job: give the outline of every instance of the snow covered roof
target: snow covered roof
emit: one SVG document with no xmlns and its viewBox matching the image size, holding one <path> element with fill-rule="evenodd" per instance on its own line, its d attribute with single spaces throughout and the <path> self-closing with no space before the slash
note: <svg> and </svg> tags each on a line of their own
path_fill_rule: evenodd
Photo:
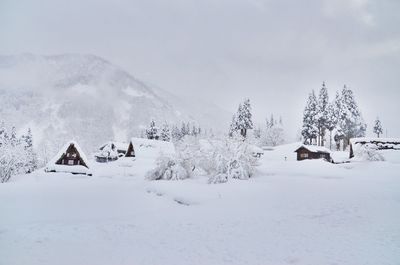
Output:
<svg viewBox="0 0 400 265">
<path fill-rule="evenodd" d="M 173 143 L 165 141 L 157 140 L 142 138 L 132 138 L 131 140 L 136 153 L 137 153 L 139 156 L 141 152 L 157 152 L 157 155 L 161 152 L 165 154 L 174 154 L 175 152 L 175 148 Z"/>
<path fill-rule="evenodd" d="M 327 148 L 322 146 L 308 145 L 302 145 L 298 148 L 297 148 L 295 152 L 297 152 L 300 148 L 304 148 L 310 151 L 311 152 L 312 152 L 319 153 L 317 152 L 324 153 L 329 153 L 330 155 L 331 151 Z"/>
<path fill-rule="evenodd" d="M 52 166 L 55 165 L 58 160 L 64 155 L 66 155 L 66 152 L 68 148 L 70 145 L 74 145 L 74 146 L 79 153 L 79 154 L 81 158 L 89 168 L 88 160 L 85 154 L 79 145 L 74 140 L 70 140 L 72 141 L 67 142 L 53 158 L 48 162 L 46 167 Z"/>
<path fill-rule="evenodd" d="M 385 143 L 400 144 L 400 138 L 373 138 L 366 137 L 362 138 L 354 138 L 350 139 L 350 141 L 352 144 L 361 143 Z"/>
<path fill-rule="evenodd" d="M 129 144 L 129 143 L 120 142 L 110 141 L 108 142 L 107 142 L 101 145 L 99 149 L 101 150 L 102 149 L 106 146 L 109 145 L 114 144 L 114 146 L 118 149 L 116 150 L 120 150 L 127 151 Z"/>
</svg>

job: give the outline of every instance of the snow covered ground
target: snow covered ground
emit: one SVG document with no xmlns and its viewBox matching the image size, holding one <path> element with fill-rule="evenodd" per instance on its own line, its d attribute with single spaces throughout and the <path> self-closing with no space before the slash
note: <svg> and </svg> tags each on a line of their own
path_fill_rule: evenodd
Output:
<svg viewBox="0 0 400 265">
<path fill-rule="evenodd" d="M 295 144 L 278 147 L 273 151 L 266 151 L 260 162 L 256 176 L 248 181 L 232 180 L 224 184 L 207 185 L 207 178 L 198 178 L 181 181 L 144 181 L 144 173 L 153 167 L 153 157 L 138 157 L 134 160 L 124 159 L 107 164 L 98 164 L 93 162 L 93 177 L 38 171 L 32 174 L 14 178 L 12 182 L 0 185 L 0 265 L 50 264 L 70 265 L 93 264 L 100 265 L 139 264 L 252 264 L 304 264 L 395 265 L 400 264 L 400 163 L 380 162 L 361 162 L 336 165 L 320 161 L 295 161 Z"/>
</svg>

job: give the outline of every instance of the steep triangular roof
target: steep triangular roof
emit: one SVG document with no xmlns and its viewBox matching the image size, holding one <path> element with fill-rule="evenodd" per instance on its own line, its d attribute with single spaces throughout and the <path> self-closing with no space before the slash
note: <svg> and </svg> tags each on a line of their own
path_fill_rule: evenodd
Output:
<svg viewBox="0 0 400 265">
<path fill-rule="evenodd" d="M 53 158 L 48 162 L 47 166 L 55 165 L 59 159 L 65 155 L 66 155 L 66 152 L 70 145 L 72 145 L 75 147 L 79 154 L 81 159 L 83 160 L 87 167 L 88 169 L 89 167 L 89 165 L 88 160 L 85 154 L 79 145 L 74 140 L 70 140 L 72 141 L 67 142 Z"/>
<path fill-rule="evenodd" d="M 330 155 L 331 151 L 327 148 L 322 146 L 308 145 L 303 145 L 301 146 L 294 151 L 296 152 L 303 148 L 306 149 L 311 152 L 318 153 L 318 152 L 321 153 L 329 153 Z"/>
</svg>

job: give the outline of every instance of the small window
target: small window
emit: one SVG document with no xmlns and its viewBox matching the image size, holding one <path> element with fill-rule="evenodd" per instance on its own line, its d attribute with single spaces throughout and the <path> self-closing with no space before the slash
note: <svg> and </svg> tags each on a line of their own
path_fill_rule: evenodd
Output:
<svg viewBox="0 0 400 265">
<path fill-rule="evenodd" d="M 308 158 L 308 153 L 301 153 L 300 156 L 302 158 Z"/>
<path fill-rule="evenodd" d="M 68 165 L 74 165 L 74 160 L 68 160 Z"/>
<path fill-rule="evenodd" d="M 70 153 L 67 153 L 67 157 L 71 156 L 70 155 Z"/>
</svg>

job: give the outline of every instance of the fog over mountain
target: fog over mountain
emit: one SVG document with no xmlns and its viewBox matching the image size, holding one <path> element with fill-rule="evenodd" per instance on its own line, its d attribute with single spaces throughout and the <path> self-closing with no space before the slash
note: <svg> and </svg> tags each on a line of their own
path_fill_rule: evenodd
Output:
<svg viewBox="0 0 400 265">
<path fill-rule="evenodd" d="M 202 102 L 183 101 L 173 94 L 164 91 L 159 88 L 152 87 L 134 77 L 124 70 L 102 58 L 93 55 L 67 54 L 51 56 L 44 56 L 29 54 L 0 57 L 0 117 L 9 126 L 16 126 L 19 130 L 23 131 L 31 127 L 36 138 L 36 145 L 40 148 L 47 146 L 57 146 L 72 138 L 80 141 L 87 150 L 93 150 L 102 142 L 114 139 L 122 141 L 137 135 L 154 119 L 159 123 L 166 121 L 172 124 L 179 124 L 183 121 L 193 122 L 207 128 L 217 128 L 224 129 L 227 114 L 215 106 Z M 53 150 L 42 150 L 42 152 L 53 152 Z"/>
</svg>

